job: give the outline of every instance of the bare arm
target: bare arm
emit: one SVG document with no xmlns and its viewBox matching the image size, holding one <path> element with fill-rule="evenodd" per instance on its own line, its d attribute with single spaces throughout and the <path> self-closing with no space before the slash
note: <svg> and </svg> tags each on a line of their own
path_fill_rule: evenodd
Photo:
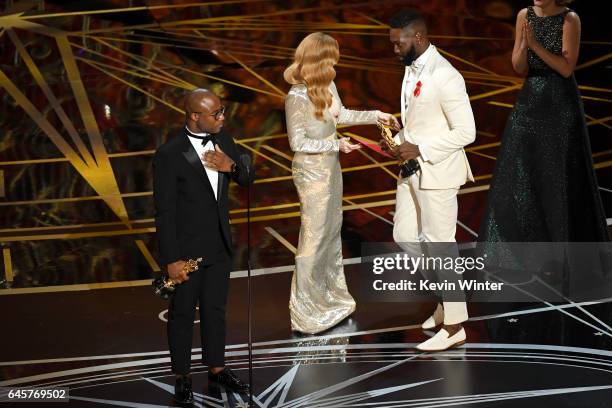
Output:
<svg viewBox="0 0 612 408">
<path fill-rule="evenodd" d="M 514 71 L 521 75 L 525 74 L 528 68 L 527 55 L 527 44 L 524 32 L 524 27 L 526 20 L 527 9 L 523 8 L 517 15 L 515 33 L 515 40 L 512 55 L 512 64 Z"/>
<path fill-rule="evenodd" d="M 552 53 L 547 50 L 536 40 L 531 27 L 527 24 L 525 29 L 529 48 L 535 53 L 550 67 L 561 75 L 566 78 L 570 77 L 574 71 L 578 59 L 581 29 L 580 19 L 576 13 L 570 12 L 565 17 L 563 28 L 562 47 L 562 55 L 557 55 Z"/>
</svg>

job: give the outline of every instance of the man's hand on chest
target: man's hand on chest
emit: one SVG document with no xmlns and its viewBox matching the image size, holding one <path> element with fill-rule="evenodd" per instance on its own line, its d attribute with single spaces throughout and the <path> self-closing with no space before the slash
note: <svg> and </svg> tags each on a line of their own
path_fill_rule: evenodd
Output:
<svg viewBox="0 0 612 408">
<path fill-rule="evenodd" d="M 223 152 L 219 146 L 220 145 L 215 145 L 215 149 L 204 152 L 201 157 L 205 167 L 214 170 L 221 172 L 231 172 L 235 163 L 232 159 Z"/>
</svg>

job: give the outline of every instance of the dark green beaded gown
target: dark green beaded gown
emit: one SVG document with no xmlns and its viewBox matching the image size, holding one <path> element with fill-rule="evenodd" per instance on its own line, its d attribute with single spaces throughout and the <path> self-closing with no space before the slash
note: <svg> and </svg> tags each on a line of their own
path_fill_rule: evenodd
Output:
<svg viewBox="0 0 612 408">
<path fill-rule="evenodd" d="M 549 67 L 532 51 L 528 50 L 529 73 L 507 122 L 497 159 L 489 194 L 486 212 L 481 223 L 478 241 L 484 242 L 597 242 L 608 241 L 606 220 L 593 166 L 592 156 L 583 107 L 574 75 L 566 79 Z M 562 50 L 563 23 L 569 9 L 560 14 L 546 17 L 538 17 L 530 6 L 526 16 L 532 27 L 536 38 L 548 51 L 560 55 Z"/>
</svg>

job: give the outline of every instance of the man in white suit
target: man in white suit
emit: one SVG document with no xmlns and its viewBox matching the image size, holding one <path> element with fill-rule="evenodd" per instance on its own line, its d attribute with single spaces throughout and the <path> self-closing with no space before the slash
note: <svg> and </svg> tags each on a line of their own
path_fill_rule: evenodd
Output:
<svg viewBox="0 0 612 408">
<path fill-rule="evenodd" d="M 390 40 L 398 57 L 406 66 L 401 95 L 401 117 L 404 127 L 395 137 L 399 147 L 392 152 L 401 160 L 417 160 L 421 169 L 414 174 L 399 180 L 397 185 L 394 240 L 406 248 L 416 243 L 455 242 L 456 225 L 458 212 L 457 195 L 460 186 L 474 179 L 463 147 L 475 141 L 475 123 L 463 77 L 436 49 L 428 39 L 426 23 L 423 17 L 414 11 L 406 10 L 395 15 L 390 22 Z M 433 315 L 422 324 L 423 329 L 433 329 L 443 323 L 441 330 L 434 336 L 416 347 L 424 351 L 440 351 L 465 343 L 466 335 L 462 323 L 468 319 L 466 301 L 445 301 L 444 294 Z M 453 244 L 454 252 L 458 248 Z"/>
</svg>

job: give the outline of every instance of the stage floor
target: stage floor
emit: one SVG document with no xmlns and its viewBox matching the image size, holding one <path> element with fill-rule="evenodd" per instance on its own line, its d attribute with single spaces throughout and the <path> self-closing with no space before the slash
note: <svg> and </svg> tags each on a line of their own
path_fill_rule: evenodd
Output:
<svg viewBox="0 0 612 408">
<path fill-rule="evenodd" d="M 291 273 L 268 270 L 253 278 L 253 380 L 255 407 L 437 407 L 479 405 L 485 407 L 608 407 L 612 394 L 612 334 L 609 324 L 612 314 L 612 298 L 579 304 L 516 303 L 512 305 L 496 303 L 468 305 L 471 317 L 466 326 L 469 342 L 458 349 L 436 354 L 416 352 L 414 346 L 434 333 L 422 331 L 418 325 L 433 311 L 434 303 L 359 303 L 355 314 L 333 329 L 318 336 L 299 336 L 290 331 L 288 305 Z M 70 406 L 117 406 L 150 407 L 173 406 L 174 377 L 170 371 L 165 331 L 167 303 L 155 297 L 148 286 L 68 291 L 0 296 L 4 335 L 11 344 L 0 349 L 1 387 L 64 386 L 70 389 Z M 244 379 L 248 379 L 246 279 L 236 272 L 231 284 L 228 317 L 227 363 Z M 248 398 L 209 386 L 206 378 L 207 368 L 200 363 L 200 348 L 193 348 L 192 359 L 197 406 L 215 407 L 238 406 Z M 345 267 L 351 292 L 358 293 L 359 267 L 353 264 Z M 194 332 L 194 346 L 199 347 L 198 326 L 197 320 Z"/>
</svg>

